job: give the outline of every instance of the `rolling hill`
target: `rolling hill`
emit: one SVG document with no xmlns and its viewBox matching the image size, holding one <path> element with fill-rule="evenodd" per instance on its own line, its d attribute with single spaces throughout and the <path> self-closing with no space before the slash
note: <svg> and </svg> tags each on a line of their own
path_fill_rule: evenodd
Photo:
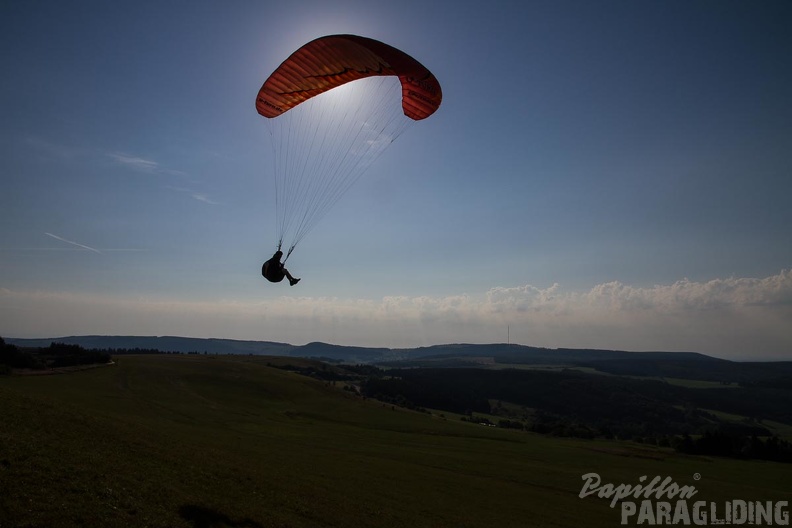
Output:
<svg viewBox="0 0 792 528">
<path fill-rule="evenodd" d="M 0 524 L 7 526 L 287 527 L 538 527 L 615 526 L 621 514 L 607 499 L 580 496 L 583 475 L 596 471 L 605 482 L 636 483 L 642 475 L 670 477 L 681 485 L 695 485 L 698 500 L 723 502 L 729 500 L 787 500 L 789 465 L 678 455 L 667 449 L 624 442 L 563 439 L 491 427 L 402 410 L 343 391 L 341 387 L 269 366 L 270 358 L 241 356 L 165 355 L 120 356 L 114 365 L 61 375 L 0 377 L 0 405 L 4 412 L 0 434 Z"/>
<path fill-rule="evenodd" d="M 553 365 L 561 367 L 580 367 L 610 374 L 665 378 L 675 378 L 727 383 L 750 383 L 792 379 L 792 362 L 735 362 L 692 352 L 639 352 L 587 349 L 554 349 L 504 344 L 451 344 L 405 349 L 343 346 L 317 342 L 299 346 L 269 341 L 248 341 L 224 339 L 204 339 L 168 336 L 70 336 L 44 339 L 4 338 L 7 343 L 22 347 L 47 347 L 53 342 L 78 345 L 87 349 L 120 350 L 158 350 L 164 352 L 285 356 L 321 358 L 327 360 L 397 367 L 436 367 L 440 366 L 492 368 L 518 367 L 529 365 Z"/>
</svg>

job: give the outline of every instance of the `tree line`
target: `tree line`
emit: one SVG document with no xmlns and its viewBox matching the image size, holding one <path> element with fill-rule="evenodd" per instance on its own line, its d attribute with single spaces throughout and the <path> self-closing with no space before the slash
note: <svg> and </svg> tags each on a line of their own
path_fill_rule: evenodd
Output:
<svg viewBox="0 0 792 528">
<path fill-rule="evenodd" d="M 52 342 L 49 347 L 31 348 L 22 348 L 7 343 L 0 336 L 0 374 L 9 374 L 14 369 L 44 370 L 50 368 L 58 368 L 94 364 L 102 364 L 109 363 L 112 359 L 110 354 L 105 351 L 97 350 L 87 350 L 77 345 Z"/>
</svg>

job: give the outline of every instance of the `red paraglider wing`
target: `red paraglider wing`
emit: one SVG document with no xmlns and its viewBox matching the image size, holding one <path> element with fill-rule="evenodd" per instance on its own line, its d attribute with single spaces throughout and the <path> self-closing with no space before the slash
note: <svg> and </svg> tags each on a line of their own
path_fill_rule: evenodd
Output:
<svg viewBox="0 0 792 528">
<path fill-rule="evenodd" d="M 402 107 L 405 115 L 414 120 L 422 120 L 434 113 L 443 99 L 440 85 L 432 73 L 416 60 L 400 50 L 373 39 L 352 35 L 332 35 L 319 38 L 308 43 L 296 51 L 273 72 L 263 85 L 256 99 L 256 110 L 265 117 L 274 118 L 305 101 L 315 96 L 351 81 L 372 76 L 398 76 L 402 87 Z"/>
</svg>

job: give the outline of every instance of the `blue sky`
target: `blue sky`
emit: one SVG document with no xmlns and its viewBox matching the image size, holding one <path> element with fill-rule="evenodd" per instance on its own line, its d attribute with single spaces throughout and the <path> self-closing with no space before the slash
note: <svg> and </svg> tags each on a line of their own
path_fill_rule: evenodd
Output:
<svg viewBox="0 0 792 528">
<path fill-rule="evenodd" d="M 0 17 L 0 336 L 47 337 L 84 334 L 170 335 L 400 347 L 456 342 L 505 342 L 539 346 L 696 351 L 729 358 L 792 359 L 792 36 L 792 4 L 785 1 L 683 1 L 303 2 L 298 10 L 283 2 L 138 2 L 3 2 Z M 295 287 L 264 282 L 258 271 L 275 246 L 272 180 L 264 119 L 255 112 L 254 99 L 263 81 L 292 51 L 318 36 L 348 32 L 377 39 L 408 52 L 431 70 L 443 86 L 444 102 L 436 114 L 406 131 L 296 249 L 288 268 L 303 281 Z"/>
</svg>

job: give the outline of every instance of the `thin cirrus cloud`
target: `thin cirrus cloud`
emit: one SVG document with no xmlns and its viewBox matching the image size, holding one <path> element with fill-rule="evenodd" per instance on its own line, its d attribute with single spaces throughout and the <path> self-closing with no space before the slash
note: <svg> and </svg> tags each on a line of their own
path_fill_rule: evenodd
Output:
<svg viewBox="0 0 792 528">
<path fill-rule="evenodd" d="M 35 150 L 39 154 L 51 158 L 63 160 L 69 160 L 78 159 L 82 157 L 90 156 L 90 150 L 88 149 L 56 143 L 36 136 L 28 136 L 23 139 L 24 145 Z"/>
<path fill-rule="evenodd" d="M 184 172 L 167 168 L 163 166 L 159 162 L 123 153 L 110 153 L 106 155 L 122 166 L 142 172 L 154 174 L 163 174 L 185 176 Z"/>
<path fill-rule="evenodd" d="M 177 176 L 183 179 L 188 176 L 185 172 L 168 168 L 158 161 L 121 152 L 112 152 L 102 154 L 111 159 L 118 165 L 137 172 L 155 175 Z M 89 149 L 82 149 L 48 141 L 35 137 L 27 137 L 24 142 L 29 146 L 48 156 L 63 159 L 73 159 L 83 157 L 92 158 L 97 154 Z M 186 195 L 199 202 L 212 205 L 220 205 L 209 194 L 194 189 L 176 186 L 166 186 L 171 190 Z"/>
<path fill-rule="evenodd" d="M 99 249 L 73 241 L 45 231 L 45 235 L 54 239 L 70 245 L 74 248 L 80 249 L 100 254 L 104 252 L 125 252 L 146 251 L 138 248 L 109 248 Z M 64 249 L 62 248 L 43 248 L 46 249 Z"/>
<path fill-rule="evenodd" d="M 169 186 L 167 188 L 182 194 L 184 194 L 195 200 L 212 205 L 218 205 L 220 203 L 210 198 L 207 194 L 199 192 L 189 188 Z"/>
<path fill-rule="evenodd" d="M 186 173 L 164 167 L 158 162 L 153 160 L 139 157 L 122 153 L 111 153 L 107 155 L 121 165 L 137 171 L 152 174 L 159 174 L 172 175 L 184 177 Z M 212 205 L 218 205 L 219 203 L 211 198 L 208 194 L 188 188 L 175 186 L 167 186 L 166 188 L 188 196 L 197 201 Z"/>
<path fill-rule="evenodd" d="M 155 161 L 144 159 L 143 158 L 116 153 L 107 154 L 119 164 L 138 170 L 152 173 L 160 171 L 160 165 Z"/>
<path fill-rule="evenodd" d="M 71 245 L 80 248 L 97 253 L 101 254 L 101 251 L 92 247 L 85 245 L 72 241 L 66 239 L 51 233 L 45 232 L 44 234 L 54 239 Z"/>
</svg>

